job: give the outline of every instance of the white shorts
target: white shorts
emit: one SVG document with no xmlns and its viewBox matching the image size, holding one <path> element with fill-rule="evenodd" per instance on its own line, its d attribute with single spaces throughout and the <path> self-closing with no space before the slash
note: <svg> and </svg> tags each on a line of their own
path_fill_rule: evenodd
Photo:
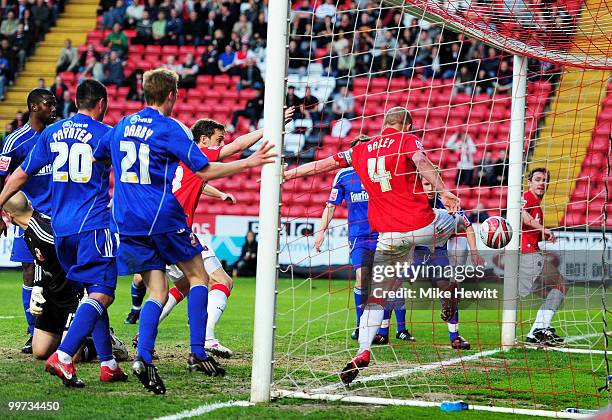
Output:
<svg viewBox="0 0 612 420">
<path fill-rule="evenodd" d="M 447 243 L 450 236 L 456 232 L 458 224 L 463 223 L 462 217 L 457 214 L 454 216 L 450 215 L 447 210 L 441 209 L 434 209 L 435 217 L 433 222 L 423 228 L 407 232 L 389 232 L 379 233 L 377 247 L 374 256 L 374 265 L 394 265 L 397 263 L 403 264 L 406 262 L 411 265 L 413 257 L 413 250 L 415 246 L 424 246 L 428 247 L 433 251 L 434 247 L 442 246 Z"/>
<path fill-rule="evenodd" d="M 212 248 L 206 244 L 201 244 L 204 249 L 201 254 L 204 264 L 204 268 L 209 276 L 223 266 L 216 256 Z M 166 273 L 173 283 L 175 283 L 185 277 L 184 275 L 177 265 L 167 265 L 166 268 Z"/>
<path fill-rule="evenodd" d="M 543 272 L 545 260 L 543 254 L 537 252 L 533 253 L 525 254 L 520 254 L 519 267 L 519 297 L 525 297 L 534 291 L 534 288 L 536 281 Z"/>
<path fill-rule="evenodd" d="M 447 252 L 449 260 L 450 265 L 455 267 L 459 266 L 463 266 L 466 264 L 469 253 L 469 247 L 468 242 L 466 237 L 462 236 L 455 236 L 447 240 Z"/>
</svg>

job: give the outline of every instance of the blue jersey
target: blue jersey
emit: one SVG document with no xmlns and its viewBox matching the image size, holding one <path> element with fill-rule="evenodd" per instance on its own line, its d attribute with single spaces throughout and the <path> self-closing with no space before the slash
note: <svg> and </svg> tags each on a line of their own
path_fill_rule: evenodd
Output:
<svg viewBox="0 0 612 420">
<path fill-rule="evenodd" d="M 177 120 L 163 115 L 157 110 L 147 107 L 138 113 L 125 117 L 104 137 L 94 155 L 96 160 L 105 160 L 112 159 L 115 181 L 112 213 L 114 228 L 120 235 L 137 236 L 148 236 L 170 232 L 186 228 L 186 214 L 172 193 L 172 183 L 178 163 L 181 160 L 191 171 L 196 172 L 208 165 L 208 160 L 197 146 L 189 129 Z"/>
<path fill-rule="evenodd" d="M 29 124 L 26 124 L 9 135 L 5 138 L 0 156 L 0 176 L 5 176 L 15 170 L 26 158 L 36 144 L 39 137 L 40 133 L 31 128 Z M 31 202 L 33 207 L 40 213 L 49 216 L 51 215 L 51 192 L 50 188 L 51 176 L 51 164 L 47 164 L 41 168 L 38 172 L 34 173 L 32 178 L 23 186 L 21 190 L 28 198 Z"/>
<path fill-rule="evenodd" d="M 344 200 L 348 211 L 349 235 L 349 242 L 358 237 L 368 237 L 377 238 L 377 233 L 371 231 L 368 219 L 368 201 L 369 197 L 367 192 L 363 186 L 359 177 L 355 171 L 351 168 L 346 168 L 339 171 L 334 180 L 328 203 L 336 205 L 340 205 Z"/>
<path fill-rule="evenodd" d="M 51 184 L 52 202 L 52 226 L 56 237 L 64 237 L 99 229 L 108 228 L 110 221 L 109 200 L 109 184 L 110 166 L 93 162 L 93 152 L 103 135 L 110 130 L 109 126 L 81 113 L 78 113 L 72 117 L 52 124 L 42 132 L 35 146 L 21 167 L 29 175 L 37 173 L 47 165 L 52 164 L 52 180 Z"/>
</svg>

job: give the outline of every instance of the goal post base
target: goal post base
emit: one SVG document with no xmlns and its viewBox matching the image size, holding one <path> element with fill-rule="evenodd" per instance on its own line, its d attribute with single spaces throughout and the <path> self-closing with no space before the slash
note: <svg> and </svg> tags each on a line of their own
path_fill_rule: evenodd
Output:
<svg viewBox="0 0 612 420">
<path fill-rule="evenodd" d="M 442 403 L 436 402 L 412 400 L 405 400 L 385 398 L 317 393 L 308 393 L 296 391 L 278 389 L 271 391 L 271 399 L 290 398 L 319 401 L 340 402 L 362 404 L 423 407 L 440 407 Z M 520 415 L 535 416 L 553 418 L 576 419 L 591 418 L 597 411 L 587 410 L 582 410 L 577 413 L 562 411 L 555 411 L 500 407 L 476 405 L 468 404 L 468 410 L 484 411 Z"/>
</svg>

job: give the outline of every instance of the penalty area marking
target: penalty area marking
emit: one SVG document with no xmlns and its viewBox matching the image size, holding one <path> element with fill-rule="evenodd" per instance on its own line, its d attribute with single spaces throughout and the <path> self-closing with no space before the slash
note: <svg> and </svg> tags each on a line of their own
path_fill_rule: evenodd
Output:
<svg viewBox="0 0 612 420">
<path fill-rule="evenodd" d="M 501 347 L 496 349 L 481 351 L 471 355 L 458 357 L 414 367 L 388 373 L 357 378 L 353 383 L 364 383 L 394 378 L 409 375 L 415 373 L 429 371 L 448 366 L 456 365 L 468 361 L 470 361 L 496 354 L 502 351 Z M 340 389 L 346 387 L 341 383 L 337 383 L 314 389 L 309 392 L 315 394 L 324 393 Z M 584 353 L 588 352 L 594 354 L 598 354 L 599 350 L 578 349 L 564 348 L 557 348 L 551 347 L 546 350 L 555 350 L 570 353 Z M 582 335 L 567 338 L 564 343 L 569 343 L 599 336 L 603 333 L 593 333 L 591 334 Z M 528 349 L 545 349 L 541 347 L 524 347 Z"/>
<path fill-rule="evenodd" d="M 254 405 L 253 403 L 246 401 L 230 401 L 226 402 L 222 402 L 207 404 L 201 406 L 194 409 L 190 410 L 183 411 L 176 414 L 157 418 L 156 420 L 175 420 L 194 417 L 209 413 L 216 410 L 224 408 L 233 407 L 245 407 Z"/>
</svg>

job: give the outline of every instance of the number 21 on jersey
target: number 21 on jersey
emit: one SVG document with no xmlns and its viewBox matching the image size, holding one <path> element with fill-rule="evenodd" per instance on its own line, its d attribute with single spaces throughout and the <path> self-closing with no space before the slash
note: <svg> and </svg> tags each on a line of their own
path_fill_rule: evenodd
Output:
<svg viewBox="0 0 612 420">
<path fill-rule="evenodd" d="M 375 183 L 379 183 L 382 192 L 386 192 L 392 189 L 390 182 L 392 176 L 390 172 L 386 170 L 385 165 L 385 156 L 381 156 L 377 157 L 372 157 L 367 160 L 368 174 L 371 181 Z"/>
<path fill-rule="evenodd" d="M 142 144 L 141 143 L 137 153 L 136 143 L 129 141 L 120 141 L 120 150 L 126 153 L 121 162 L 121 176 L 120 181 L 126 183 L 130 183 L 151 184 L 151 180 L 149 172 L 149 157 L 150 149 L 147 144 Z M 129 170 L 133 167 L 137 160 L 139 161 L 139 170 L 140 178 L 137 173 Z"/>
</svg>

